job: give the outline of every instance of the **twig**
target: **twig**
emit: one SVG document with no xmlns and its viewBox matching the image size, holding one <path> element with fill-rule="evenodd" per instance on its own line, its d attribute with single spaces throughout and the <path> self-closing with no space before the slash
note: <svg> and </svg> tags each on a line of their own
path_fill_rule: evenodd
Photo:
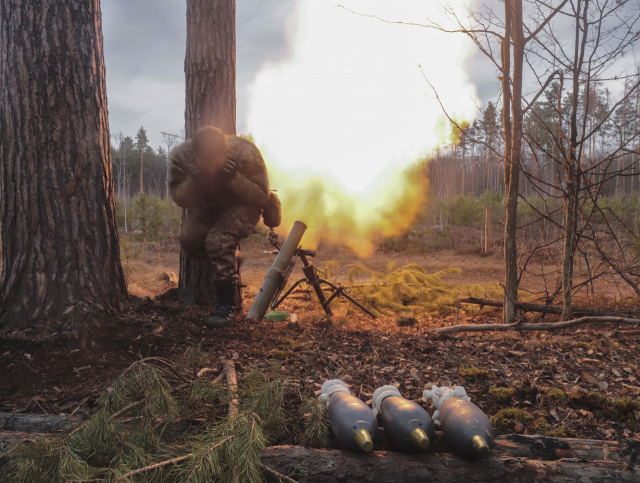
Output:
<svg viewBox="0 0 640 483">
<path fill-rule="evenodd" d="M 146 467 L 131 471 L 119 477 L 114 481 L 116 481 L 129 478 L 135 475 L 148 472 L 156 469 L 170 465 L 179 463 L 186 460 L 192 456 L 192 454 L 188 454 L 183 456 L 160 462 Z"/>
<path fill-rule="evenodd" d="M 216 384 L 220 382 L 223 378 L 225 376 L 225 372 L 223 370 L 217 377 L 212 380 L 211 384 Z"/>
<path fill-rule="evenodd" d="M 260 462 L 260 466 L 266 471 L 276 477 L 291 483 L 298 483 L 297 481 L 292 479 L 287 476 L 280 473 L 266 465 Z"/>
<path fill-rule="evenodd" d="M 233 415 L 238 414 L 239 410 L 239 401 L 237 397 L 237 380 L 234 362 L 231 360 L 225 360 L 223 363 L 224 368 L 224 372 L 226 375 L 226 382 L 234 396 L 231 400 L 229 404 L 229 415 Z"/>
<path fill-rule="evenodd" d="M 144 403 L 144 399 L 139 401 L 135 402 L 128 405 L 123 408 L 119 411 L 113 414 L 111 418 L 115 419 L 130 409 L 131 409 Z"/>
</svg>

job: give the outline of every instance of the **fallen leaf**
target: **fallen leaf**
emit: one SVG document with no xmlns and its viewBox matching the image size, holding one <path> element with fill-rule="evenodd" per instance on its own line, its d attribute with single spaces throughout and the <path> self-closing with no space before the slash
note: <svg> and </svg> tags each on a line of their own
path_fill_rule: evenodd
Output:
<svg viewBox="0 0 640 483">
<path fill-rule="evenodd" d="M 164 325 L 160 325 L 153 330 L 153 334 L 157 335 L 164 331 L 164 330 L 166 326 Z"/>
<path fill-rule="evenodd" d="M 622 375 L 620 371 L 615 368 L 613 368 L 612 371 L 615 376 L 620 377 L 622 376 L 620 375 Z"/>
<path fill-rule="evenodd" d="M 598 384 L 599 389 L 604 390 L 606 390 L 609 386 L 609 384 L 603 381 L 599 381 Z"/>
<path fill-rule="evenodd" d="M 555 418 L 557 422 L 558 420 L 559 422 L 560 418 L 555 409 L 552 408 L 549 412 L 550 415 Z"/>
<path fill-rule="evenodd" d="M 635 372 L 632 368 L 628 367 L 625 367 L 622 369 L 631 374 L 633 374 Z"/>
<path fill-rule="evenodd" d="M 32 360 L 32 356 L 30 354 L 26 353 L 24 353 L 24 357 L 29 360 Z"/>
</svg>

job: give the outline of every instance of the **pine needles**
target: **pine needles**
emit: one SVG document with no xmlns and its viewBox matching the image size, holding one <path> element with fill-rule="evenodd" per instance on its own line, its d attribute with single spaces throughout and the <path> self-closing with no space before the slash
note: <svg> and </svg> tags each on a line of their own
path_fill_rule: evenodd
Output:
<svg viewBox="0 0 640 483">
<path fill-rule="evenodd" d="M 225 386 L 200 378 L 192 381 L 185 390 L 184 383 L 172 386 L 159 369 L 142 360 L 133 365 L 104 390 L 96 402 L 96 411 L 85 425 L 65 435 L 49 439 L 37 438 L 23 442 L 13 450 L 4 481 L 15 483 L 54 483 L 91 481 L 113 483 L 243 482 L 256 483 L 261 481 L 261 454 L 266 445 L 277 441 L 287 429 L 288 419 L 283 406 L 288 383 L 277 370 L 270 379 L 257 369 L 249 369 L 242 378 L 238 395 Z M 195 414 L 207 413 L 206 423 L 197 433 L 180 430 L 179 406 L 183 408 L 182 418 L 192 420 Z M 239 412 L 233 414 L 224 414 L 231 398 L 240 398 Z M 170 366 L 170 372 L 187 381 L 170 362 L 162 360 L 163 370 Z M 167 426 L 176 426 L 175 431 L 165 431 Z M 181 368 L 190 371 L 188 363 Z M 178 434 L 173 440 L 170 434 Z"/>
<path fill-rule="evenodd" d="M 325 445 L 329 432 L 329 426 L 327 414 L 327 407 L 326 402 L 320 401 L 317 397 L 311 396 L 305 399 L 301 407 L 302 416 L 304 421 L 304 428 L 301 439 L 302 445 L 313 447 L 321 447 Z"/>
<path fill-rule="evenodd" d="M 447 275 L 462 273 L 459 268 L 450 268 L 431 274 L 422 266 L 417 264 L 409 264 L 399 269 L 392 263 L 387 266 L 387 274 L 374 271 L 360 264 L 355 265 L 349 270 L 347 277 L 353 288 L 353 295 L 364 305 L 371 310 L 378 313 L 392 313 L 409 310 L 416 312 L 447 312 L 456 310 L 458 298 L 461 294 L 473 295 L 500 294 L 500 286 L 457 285 L 445 284 L 441 278 Z M 368 281 L 362 284 L 363 279 Z"/>
</svg>

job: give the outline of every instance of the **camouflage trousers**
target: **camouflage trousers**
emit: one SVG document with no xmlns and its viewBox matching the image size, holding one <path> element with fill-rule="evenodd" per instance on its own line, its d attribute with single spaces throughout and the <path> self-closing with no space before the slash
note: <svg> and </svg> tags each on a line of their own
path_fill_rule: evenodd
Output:
<svg viewBox="0 0 640 483">
<path fill-rule="evenodd" d="M 236 280 L 237 267 L 236 252 L 240 241 L 255 232 L 255 228 L 261 216 L 261 207 L 242 205 L 232 205 L 216 209 L 197 208 L 192 210 L 187 210 L 182 226 L 181 243 L 186 255 L 193 260 L 200 261 L 210 261 L 213 265 L 216 281 Z"/>
</svg>

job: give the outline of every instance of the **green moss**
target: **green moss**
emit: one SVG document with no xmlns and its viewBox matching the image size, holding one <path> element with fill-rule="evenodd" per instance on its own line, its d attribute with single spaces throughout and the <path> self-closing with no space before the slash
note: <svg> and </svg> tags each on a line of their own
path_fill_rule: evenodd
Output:
<svg viewBox="0 0 640 483">
<path fill-rule="evenodd" d="M 589 344 L 583 341 L 579 341 L 574 344 L 575 349 L 576 348 L 581 348 L 586 350 L 589 348 Z"/>
<path fill-rule="evenodd" d="M 611 406 L 622 413 L 626 413 L 634 411 L 640 411 L 640 401 L 626 397 L 624 398 L 618 399 L 611 401 Z"/>
<path fill-rule="evenodd" d="M 493 375 L 492 373 L 483 369 L 480 369 L 472 365 L 462 365 L 459 369 L 458 374 L 466 379 L 467 381 L 474 382 L 478 380 L 483 380 L 490 379 Z"/>
<path fill-rule="evenodd" d="M 497 430 L 514 430 L 514 421 L 518 421 L 523 424 L 527 424 L 534 419 L 532 416 L 524 410 L 512 408 L 506 408 L 500 410 L 493 416 L 490 419 L 492 426 Z"/>
<path fill-rule="evenodd" d="M 517 351 L 522 351 L 524 348 L 524 344 L 521 342 L 519 341 L 513 344 L 512 350 Z"/>
<path fill-rule="evenodd" d="M 547 433 L 548 426 L 545 418 L 541 417 L 540 416 L 528 429 L 528 433 L 534 432 L 532 433 L 537 434 L 543 434 L 543 435 Z"/>
<path fill-rule="evenodd" d="M 569 401 L 569 406 L 576 409 L 601 410 L 609 406 L 610 401 L 607 397 L 594 392 L 587 394 L 575 394 L 570 396 Z"/>
<path fill-rule="evenodd" d="M 515 394 L 515 389 L 511 388 L 500 387 L 492 386 L 487 393 L 497 401 L 500 404 L 504 405 L 509 403 Z"/>
<path fill-rule="evenodd" d="M 278 346 L 283 347 L 287 347 L 299 344 L 296 341 L 290 338 L 286 337 L 282 337 L 278 343 Z"/>
<path fill-rule="evenodd" d="M 569 433 L 566 427 L 562 426 L 555 429 L 546 431 L 545 435 L 548 436 L 565 438 L 569 436 Z"/>
<path fill-rule="evenodd" d="M 557 388 L 549 388 L 551 389 L 547 390 L 546 395 L 550 400 L 557 401 L 563 401 L 567 399 L 567 397 L 563 391 L 561 389 Z"/>
</svg>

